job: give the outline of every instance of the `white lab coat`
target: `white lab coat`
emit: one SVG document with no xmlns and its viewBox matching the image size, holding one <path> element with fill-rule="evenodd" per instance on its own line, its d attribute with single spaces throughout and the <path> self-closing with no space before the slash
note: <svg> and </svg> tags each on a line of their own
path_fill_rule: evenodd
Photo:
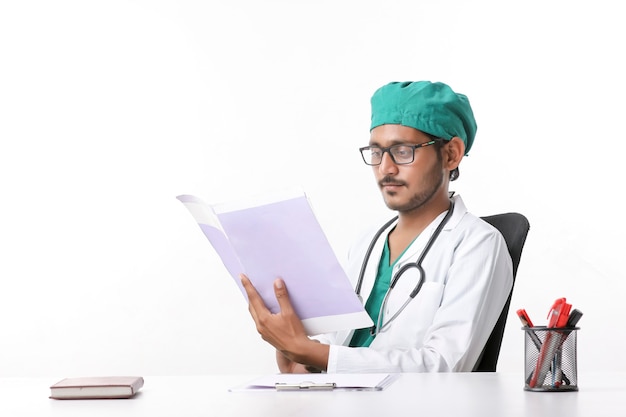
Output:
<svg viewBox="0 0 626 417">
<path fill-rule="evenodd" d="M 373 340 L 369 348 L 351 348 L 347 346 L 353 332 L 340 332 L 319 337 L 321 341 L 331 344 L 327 372 L 459 372 L 472 370 L 499 316 L 512 288 L 512 262 L 502 235 L 494 227 L 468 212 L 460 196 L 455 196 L 454 212 L 422 263 L 426 277 L 420 292 L 391 324 Z M 389 318 L 404 304 L 420 277 L 414 267 L 403 274 L 390 294 L 383 317 Z M 369 259 L 361 291 L 362 299 L 367 301 L 375 280 L 386 237 L 393 225 L 378 240 Z M 445 215 L 441 213 L 420 235 L 405 252 L 394 268 L 394 273 L 406 263 L 416 261 L 428 240 Z M 355 245 L 350 253 L 347 274 L 356 282 L 367 249 L 375 232 L 375 230 Z"/>
</svg>

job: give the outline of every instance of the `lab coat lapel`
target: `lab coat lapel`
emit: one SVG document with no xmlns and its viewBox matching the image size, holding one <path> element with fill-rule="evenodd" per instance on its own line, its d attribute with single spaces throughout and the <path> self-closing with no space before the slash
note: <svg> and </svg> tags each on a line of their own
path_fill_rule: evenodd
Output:
<svg viewBox="0 0 626 417">
<path fill-rule="evenodd" d="M 447 211 L 442 213 L 433 220 L 416 239 L 396 264 L 396 268 L 399 268 L 407 262 L 415 262 L 422 252 L 426 244 L 436 229 L 447 213 Z M 442 232 L 453 230 L 457 225 L 467 211 L 467 210 L 462 200 L 459 195 L 452 198 L 454 198 L 455 205 L 452 216 L 443 228 Z"/>
</svg>

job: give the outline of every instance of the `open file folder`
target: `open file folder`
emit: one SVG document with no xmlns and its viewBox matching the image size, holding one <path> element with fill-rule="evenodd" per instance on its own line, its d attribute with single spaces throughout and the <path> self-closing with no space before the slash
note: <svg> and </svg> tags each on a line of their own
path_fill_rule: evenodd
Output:
<svg viewBox="0 0 626 417">
<path fill-rule="evenodd" d="M 315 391 L 340 390 L 375 391 L 381 391 L 391 384 L 401 374 L 377 373 L 335 373 L 331 374 L 327 373 L 317 373 L 313 374 L 277 374 L 264 376 L 253 380 L 243 385 L 228 389 L 232 392 L 245 391 Z"/>
<path fill-rule="evenodd" d="M 193 195 L 181 195 L 177 197 L 190 212 L 220 257 L 224 265 L 239 287 L 245 298 L 247 296 L 238 275 L 243 272 L 248 276 L 270 311 L 276 313 L 280 310 L 274 293 L 273 282 L 278 276 L 284 280 L 293 306 L 308 335 L 313 335 L 337 331 L 370 327 L 373 323 L 354 290 L 345 272 L 338 261 L 303 191 L 299 189 L 291 189 L 248 198 L 244 201 L 215 205 L 209 205 Z"/>
</svg>

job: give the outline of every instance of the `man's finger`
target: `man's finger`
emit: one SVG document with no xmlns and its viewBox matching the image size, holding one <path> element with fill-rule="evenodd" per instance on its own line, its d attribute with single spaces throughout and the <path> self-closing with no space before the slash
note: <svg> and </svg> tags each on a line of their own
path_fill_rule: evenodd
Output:
<svg viewBox="0 0 626 417">
<path fill-rule="evenodd" d="M 248 299 L 250 311 L 255 315 L 259 309 L 267 309 L 262 299 L 253 285 L 249 279 L 245 274 L 240 274 L 240 278 L 243 286 L 246 292 Z"/>
<path fill-rule="evenodd" d="M 280 277 L 274 281 L 274 287 L 275 295 L 279 305 L 282 314 L 289 314 L 293 313 L 293 308 L 289 298 L 288 292 L 284 282 Z"/>
</svg>

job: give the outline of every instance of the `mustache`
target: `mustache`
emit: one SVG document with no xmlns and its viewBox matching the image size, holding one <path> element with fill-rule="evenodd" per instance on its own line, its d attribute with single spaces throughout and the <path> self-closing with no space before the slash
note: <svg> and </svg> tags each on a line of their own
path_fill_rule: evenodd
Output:
<svg viewBox="0 0 626 417">
<path fill-rule="evenodd" d="M 391 176 L 384 176 L 378 183 L 379 186 L 382 187 L 386 185 L 406 186 L 405 185 L 407 184 L 403 181 L 400 181 Z"/>
</svg>

